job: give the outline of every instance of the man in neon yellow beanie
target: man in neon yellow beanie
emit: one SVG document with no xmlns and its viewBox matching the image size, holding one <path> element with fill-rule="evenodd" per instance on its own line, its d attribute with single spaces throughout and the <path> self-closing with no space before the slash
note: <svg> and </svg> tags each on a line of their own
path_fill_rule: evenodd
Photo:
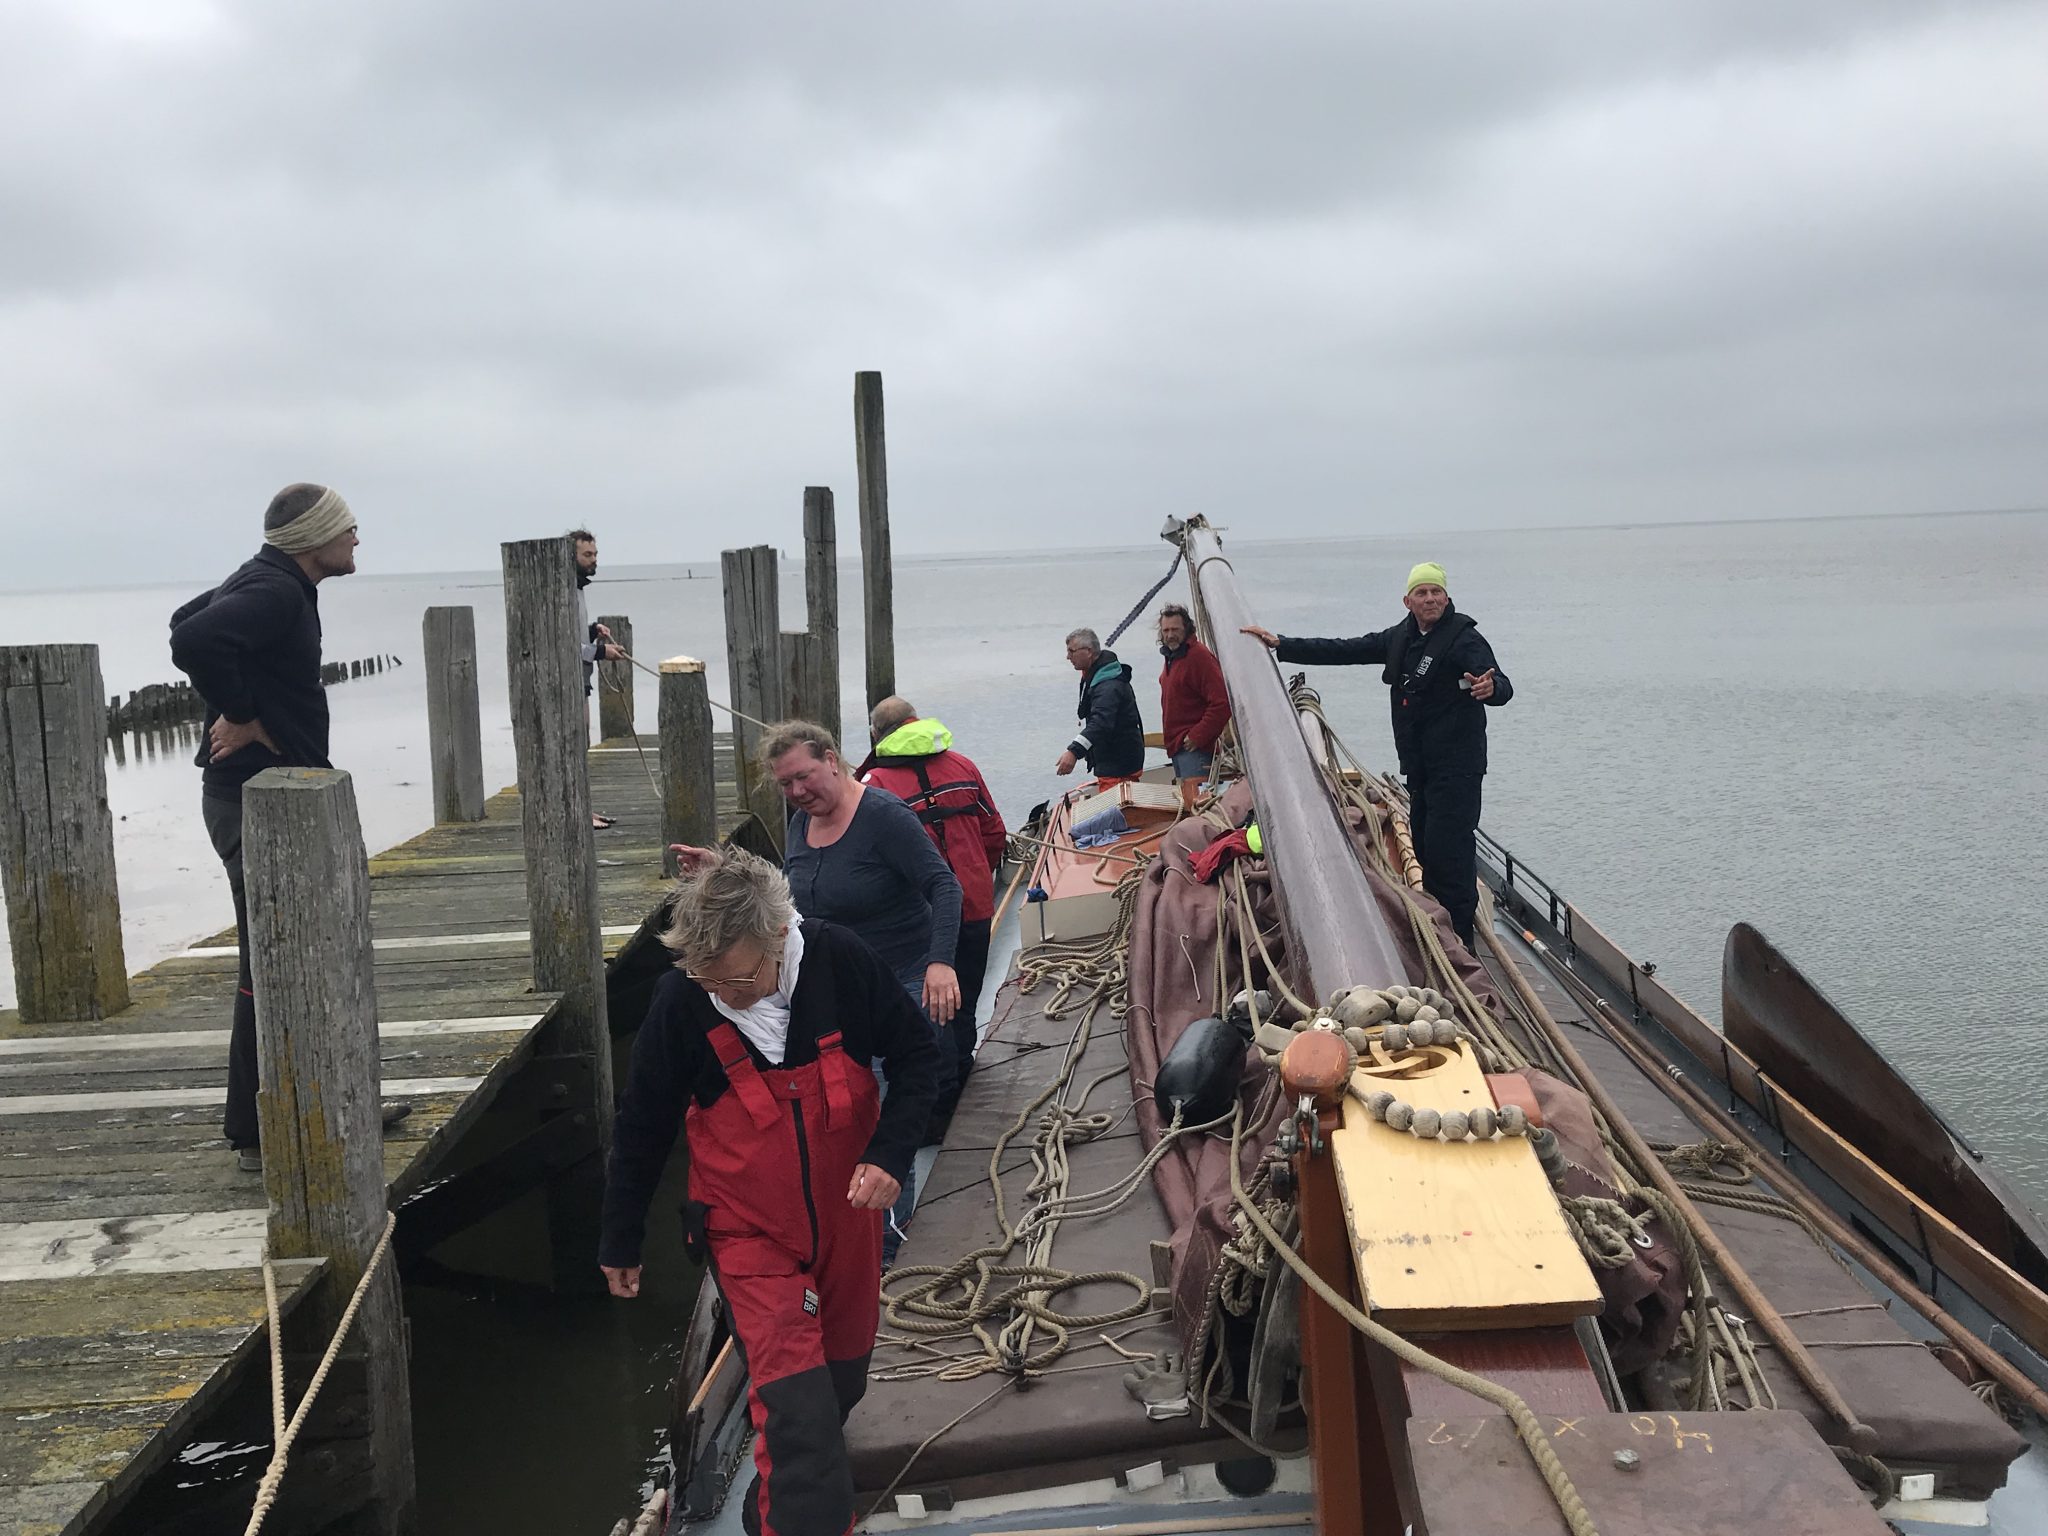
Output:
<svg viewBox="0 0 2048 1536">
<path fill-rule="evenodd" d="M 1477 904 L 1475 831 L 1480 817 L 1482 783 L 1487 764 L 1485 708 L 1507 704 L 1514 690 L 1473 620 L 1451 605 L 1444 567 L 1426 561 L 1410 569 L 1404 601 L 1409 617 L 1388 629 L 1351 638 L 1282 637 L 1255 625 L 1243 629 L 1273 650 L 1280 661 L 1338 665 L 1382 664 L 1382 681 L 1389 685 L 1393 730 L 1400 766 L 1408 784 L 1411 824 L 1426 891 L 1444 907 L 1459 938 L 1472 948 Z"/>
</svg>

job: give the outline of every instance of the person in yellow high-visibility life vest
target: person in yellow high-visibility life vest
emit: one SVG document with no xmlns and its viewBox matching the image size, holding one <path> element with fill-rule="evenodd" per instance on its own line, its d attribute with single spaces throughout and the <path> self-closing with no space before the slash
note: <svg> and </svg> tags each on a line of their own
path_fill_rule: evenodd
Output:
<svg viewBox="0 0 2048 1536">
<path fill-rule="evenodd" d="M 1487 767 L 1486 708 L 1504 706 L 1515 692 L 1473 619 L 1452 606 L 1444 567 L 1428 561 L 1411 568 L 1404 599 L 1408 617 L 1386 630 L 1348 638 L 1308 638 L 1278 635 L 1255 625 L 1242 629 L 1272 649 L 1279 661 L 1337 665 L 1382 664 L 1382 679 L 1389 687 L 1394 741 L 1410 799 L 1410 819 L 1425 890 L 1444 907 L 1460 940 L 1472 947 L 1477 904 L 1475 832 L 1480 818 L 1482 781 Z"/>
</svg>

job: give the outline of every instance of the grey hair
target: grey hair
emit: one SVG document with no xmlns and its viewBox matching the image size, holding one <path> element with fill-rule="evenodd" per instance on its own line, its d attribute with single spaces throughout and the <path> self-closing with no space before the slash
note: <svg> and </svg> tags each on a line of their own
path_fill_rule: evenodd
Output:
<svg viewBox="0 0 2048 1536">
<path fill-rule="evenodd" d="M 1090 650 L 1100 652 L 1101 644 L 1097 632 L 1091 628 L 1083 627 L 1070 631 L 1066 637 L 1066 644 L 1070 645 L 1078 641 L 1085 643 Z"/>
<path fill-rule="evenodd" d="M 840 755 L 838 745 L 832 733 L 821 726 L 807 720 L 786 720 L 769 726 L 760 739 L 756 753 L 758 762 L 765 768 L 771 766 L 775 760 L 799 746 L 808 746 L 815 758 L 822 760 L 827 754 Z"/>
<path fill-rule="evenodd" d="M 870 727 L 874 738 L 879 739 L 918 717 L 914 706 L 907 699 L 892 695 L 879 702 L 870 713 Z"/>
<path fill-rule="evenodd" d="M 736 847 L 726 847 L 719 858 L 679 882 L 670 906 L 668 925 L 661 934 L 661 942 L 689 968 L 705 966 L 747 939 L 755 940 L 770 956 L 779 953 L 780 933 L 798 919 L 786 877 L 772 863 Z"/>
</svg>

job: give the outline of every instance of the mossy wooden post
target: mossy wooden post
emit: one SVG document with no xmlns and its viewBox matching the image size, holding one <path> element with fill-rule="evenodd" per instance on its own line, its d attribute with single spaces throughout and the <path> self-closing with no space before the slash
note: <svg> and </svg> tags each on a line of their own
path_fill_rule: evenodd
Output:
<svg viewBox="0 0 2048 1536">
<path fill-rule="evenodd" d="M 329 1261 L 328 1275 L 313 1300 L 320 1338 L 330 1337 L 365 1274 L 385 1227 L 387 1207 L 380 1114 L 380 1064 L 367 865 L 351 777 L 339 770 L 287 768 L 261 772 L 244 787 L 244 859 L 260 1064 L 258 1104 L 271 1257 L 278 1259 L 321 1257 Z M 413 1449 L 402 1299 L 394 1260 L 388 1255 L 371 1276 L 346 1349 L 366 1364 L 373 1498 L 370 1528 L 382 1536 L 412 1532 L 416 1525 Z"/>
<path fill-rule="evenodd" d="M 606 983 L 597 895 L 597 863 L 591 816 L 581 650 L 584 634 L 578 608 L 573 547 L 565 537 L 503 543 L 502 556 L 507 627 L 508 677 L 520 796 L 535 989 L 562 993 L 553 1050 L 587 1059 L 591 1076 L 591 1103 L 601 1147 L 609 1150 L 613 1107 Z"/>
<path fill-rule="evenodd" d="M 671 844 L 711 847 L 718 841 L 718 814 L 714 756 L 714 728 L 708 697 L 705 663 L 692 657 L 676 657 L 661 662 L 658 707 L 659 749 L 663 795 L 662 847 L 664 872 L 672 877 L 678 873 L 677 860 L 668 850 Z"/>
<path fill-rule="evenodd" d="M 867 709 L 896 692 L 893 617 L 893 583 L 890 544 L 882 378 L 879 372 L 857 372 L 855 379 L 855 414 L 860 534 L 863 567 Z"/>
<path fill-rule="evenodd" d="M 634 669 L 631 661 L 599 661 L 595 679 L 598 704 L 600 741 L 631 737 L 635 734 Z M 634 652 L 631 618 L 621 615 L 601 616 L 598 621 L 610 630 L 612 639 L 629 657 Z"/>
<path fill-rule="evenodd" d="M 771 779 L 754 760 L 762 730 L 739 716 L 773 724 L 780 716 L 783 686 L 779 621 L 779 578 L 777 553 L 774 547 L 763 545 L 721 553 L 729 671 L 730 704 L 737 713 L 732 720 L 737 777 L 743 803 L 760 818 L 779 847 L 783 822 L 780 797 Z"/>
<path fill-rule="evenodd" d="M 484 818 L 485 793 L 481 757 L 480 709 L 474 611 L 470 606 L 428 607 L 423 619 L 423 655 L 425 664 L 434 811 L 437 824 L 476 822 Z"/>
<path fill-rule="evenodd" d="M 26 1023 L 104 1018 L 129 1004 L 104 756 L 108 730 L 97 646 L 68 644 L 0 648 L 0 840 L 0 891 L 5 895 L 20 1015 Z"/>
</svg>

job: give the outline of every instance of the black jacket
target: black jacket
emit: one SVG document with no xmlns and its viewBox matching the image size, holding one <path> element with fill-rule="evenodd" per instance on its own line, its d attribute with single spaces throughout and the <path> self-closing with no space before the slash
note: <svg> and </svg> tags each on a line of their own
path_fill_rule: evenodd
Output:
<svg viewBox="0 0 2048 1536">
<path fill-rule="evenodd" d="M 941 1061 L 935 1033 L 884 962 L 851 931 L 825 921 L 804 919 L 804 948 L 781 1066 L 797 1067 L 817 1059 L 817 1039 L 838 1030 L 845 1053 L 859 1064 L 879 1059 L 888 1074 L 888 1090 L 864 1158 L 902 1182 L 910 1167 L 939 1087 Z M 599 1262 L 618 1268 L 639 1263 L 647 1209 L 680 1129 L 689 1097 L 707 1108 L 730 1088 L 708 1039 L 708 1031 L 725 1020 L 698 984 L 672 970 L 658 984 L 635 1045 L 629 1076 L 616 1120 L 603 1209 Z M 747 1042 L 757 1069 L 771 1065 Z"/>
<path fill-rule="evenodd" d="M 218 764 L 209 763 L 208 734 L 203 732 L 197 757 L 208 792 L 234 799 L 247 779 L 272 766 L 329 767 L 329 708 L 320 676 L 322 637 L 316 588 L 289 555 L 267 545 L 217 586 L 179 608 L 171 617 L 170 655 L 208 704 L 207 732 L 218 717 L 240 725 L 259 718 L 280 750 L 275 754 L 255 742 Z"/>
<path fill-rule="evenodd" d="M 1472 618 L 1450 607 L 1427 636 L 1420 635 L 1412 615 L 1385 631 L 1345 639 L 1280 636 L 1276 656 L 1280 661 L 1330 665 L 1383 663 L 1382 680 L 1389 685 L 1393 732 L 1401 771 L 1405 776 L 1486 772 L 1487 760 L 1485 708 L 1505 705 L 1514 695 L 1513 687 Z M 1464 674 L 1483 675 L 1490 667 L 1494 672 L 1494 692 L 1483 706 L 1457 685 Z"/>
<path fill-rule="evenodd" d="M 1124 777 L 1138 774 L 1144 765 L 1144 730 L 1131 680 L 1131 668 L 1117 658 L 1113 651 L 1100 651 L 1093 667 L 1081 678 L 1077 711 L 1080 728 L 1067 748 L 1087 762 L 1091 772 L 1100 777 Z"/>
</svg>

